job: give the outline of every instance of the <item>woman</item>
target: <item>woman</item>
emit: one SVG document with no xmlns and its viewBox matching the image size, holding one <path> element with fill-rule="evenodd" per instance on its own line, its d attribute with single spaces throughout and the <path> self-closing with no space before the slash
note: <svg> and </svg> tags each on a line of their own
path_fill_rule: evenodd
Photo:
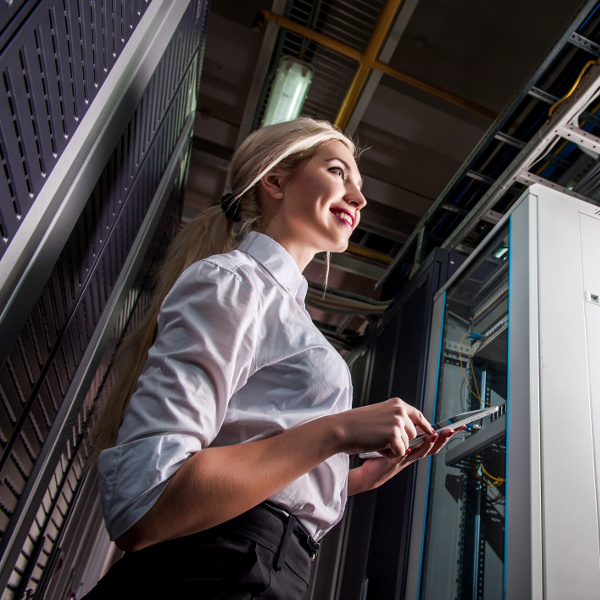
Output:
<svg viewBox="0 0 600 600">
<path fill-rule="evenodd" d="M 347 496 L 377 487 L 415 460 L 438 452 L 452 433 L 436 435 L 421 413 L 397 398 L 351 410 L 351 383 L 347 365 L 314 326 L 303 305 L 307 284 L 301 273 L 317 252 L 344 252 L 365 204 L 352 141 L 328 124 L 303 117 L 295 121 L 262 128 L 250 135 L 233 157 L 230 175 L 232 193 L 185 228 L 174 244 L 163 270 L 152 309 L 128 345 L 122 375 L 97 428 L 104 434 L 98 465 L 102 502 L 109 534 L 126 553 L 88 597 L 173 596 L 176 592 L 199 598 L 303 598 L 318 540 L 341 519 Z M 386 457 L 369 460 L 349 472 L 349 454 L 380 450 Z M 419 428 L 430 435 L 411 452 L 409 445 Z"/>
</svg>

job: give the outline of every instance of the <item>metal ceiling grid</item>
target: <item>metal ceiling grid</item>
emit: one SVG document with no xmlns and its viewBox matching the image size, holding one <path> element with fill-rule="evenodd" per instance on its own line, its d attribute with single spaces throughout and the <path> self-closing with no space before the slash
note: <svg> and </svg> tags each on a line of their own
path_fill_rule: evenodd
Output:
<svg viewBox="0 0 600 600">
<path fill-rule="evenodd" d="M 333 122 L 358 66 L 355 60 L 326 47 L 299 34 L 282 28 L 279 32 L 275 48 L 270 61 L 269 73 L 258 104 L 254 119 L 254 128 L 258 127 L 263 116 L 271 84 L 281 57 L 287 55 L 309 62 L 316 70 L 304 105 L 303 113 Z M 322 0 L 316 3 L 303 0 L 290 0 L 285 15 L 293 22 L 306 27 L 335 41 L 355 49 L 359 53 L 365 49 L 378 19 L 384 0 L 378 0 L 368 3 L 363 1 L 353 2 L 346 0 Z"/>
<path fill-rule="evenodd" d="M 263 87 L 262 97 L 254 117 L 254 128 L 260 124 L 268 96 L 269 85 L 281 56 L 290 55 L 307 61 L 315 68 L 315 74 L 302 113 L 334 122 L 360 65 L 359 60 L 371 41 L 386 1 L 380 0 L 373 2 L 351 2 L 344 0 L 321 1 L 317 3 L 295 0 L 288 4 L 285 15 L 289 20 L 326 37 L 331 46 L 303 37 L 301 32 L 291 31 L 284 27 L 280 29 L 274 51 L 271 57 L 267 87 Z M 354 232 L 349 249 L 343 256 L 332 256 L 332 264 L 340 266 L 345 270 L 369 276 L 375 281 L 381 274 L 399 248 L 398 235 L 380 230 L 373 232 L 367 223 L 363 223 Z M 356 50 L 355 56 L 351 50 Z"/>
<path fill-rule="evenodd" d="M 362 0 L 351 1 L 345 0 L 321 0 L 317 2 L 302 0 L 292 0 L 288 9 L 290 19 L 300 24 L 308 26 L 318 32 L 326 35 L 331 38 L 355 48 L 361 52 L 365 50 L 369 41 L 371 33 L 375 27 L 385 0 L 373 0 L 369 2 Z"/>
<path fill-rule="evenodd" d="M 355 69 L 355 63 L 351 59 L 341 56 L 326 48 L 318 48 L 315 52 L 311 63 L 315 69 L 313 81 L 303 108 L 303 113 L 332 122 L 335 118 L 339 107 L 343 100 L 345 91 L 352 79 Z"/>
<path fill-rule="evenodd" d="M 397 235 L 390 244 L 361 230 L 356 231 L 350 251 L 334 259 L 343 268 L 369 277 L 379 270 L 377 288 L 386 283 L 384 297 L 390 297 L 405 284 L 435 247 L 454 249 L 468 253 L 480 243 L 529 183 L 523 177 L 515 178 L 499 193 L 495 183 L 514 163 L 547 120 L 550 107 L 568 93 L 582 68 L 591 59 L 600 56 L 600 27 L 597 1 L 588 0 L 568 27 L 566 31 L 527 83 L 508 105 L 404 243 L 399 248 Z M 365 35 L 359 40 L 348 38 L 345 33 L 356 29 L 349 15 L 355 6 L 365 9 L 364 4 L 332 1 L 313 3 L 290 1 L 285 19 L 269 14 L 264 17 L 280 24 L 279 39 L 271 63 L 272 71 L 284 50 L 314 63 L 322 61 L 323 81 L 316 76 L 303 112 L 331 120 L 340 103 L 340 89 L 348 89 L 353 79 L 351 74 L 363 56 L 354 54 L 356 48 L 361 54 L 374 40 L 374 32 L 381 24 L 359 28 Z M 568 140 L 564 145 L 555 147 L 544 157 L 549 164 L 541 170 L 549 182 L 555 178 L 592 189 L 596 174 L 590 157 Z M 586 114 L 586 128 L 597 126 L 600 122 L 594 115 Z M 390 5 L 383 1 L 375 10 L 379 13 Z M 305 30 L 295 28 L 290 20 L 303 25 Z M 345 22 L 341 26 L 337 14 L 344 15 Z M 302 17 L 293 12 L 303 8 Z M 269 90 L 263 89 L 263 103 Z"/>
<path fill-rule="evenodd" d="M 399 285 L 418 269 L 420 262 L 437 246 L 469 253 L 483 240 L 503 213 L 507 211 L 526 186 L 540 179 L 533 174 L 516 178 L 504 177 L 505 185 L 501 187 L 495 184 L 510 169 L 519 171 L 519 161 L 525 161 L 524 152 L 531 152 L 531 146 L 548 120 L 551 107 L 571 91 L 584 66 L 590 61 L 598 58 L 598 42 L 600 38 L 600 4 L 594 0 L 586 4 L 526 85 L 501 114 L 421 221 L 378 283 L 378 287 L 389 279 Z M 581 161 L 581 152 L 573 148 L 575 144 L 567 143 L 548 150 L 546 158 L 553 165 L 544 171 L 547 185 L 566 176 L 573 177 L 572 168 L 577 161 L 586 163 L 593 158 Z M 586 117 L 595 122 L 597 117 L 588 113 Z M 578 165 L 588 170 L 590 165 Z M 583 106 L 578 112 L 586 112 Z"/>
</svg>

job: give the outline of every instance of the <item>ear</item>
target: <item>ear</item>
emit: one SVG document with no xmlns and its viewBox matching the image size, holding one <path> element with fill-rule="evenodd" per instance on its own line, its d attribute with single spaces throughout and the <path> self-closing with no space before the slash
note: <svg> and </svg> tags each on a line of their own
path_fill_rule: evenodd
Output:
<svg viewBox="0 0 600 600">
<path fill-rule="evenodd" d="M 277 171 L 271 171 L 263 176 L 260 182 L 263 190 L 271 197 L 275 199 L 282 199 L 285 181 L 285 177 Z"/>
</svg>

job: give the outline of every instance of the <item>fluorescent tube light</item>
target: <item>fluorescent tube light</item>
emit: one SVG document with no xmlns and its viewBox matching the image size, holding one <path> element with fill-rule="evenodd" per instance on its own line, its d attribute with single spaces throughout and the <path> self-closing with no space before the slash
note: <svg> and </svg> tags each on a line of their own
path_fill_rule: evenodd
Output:
<svg viewBox="0 0 600 600">
<path fill-rule="evenodd" d="M 288 56 L 284 56 L 280 61 L 270 92 L 262 123 L 264 125 L 292 120 L 299 115 L 305 100 L 314 72 L 312 65 Z"/>
</svg>

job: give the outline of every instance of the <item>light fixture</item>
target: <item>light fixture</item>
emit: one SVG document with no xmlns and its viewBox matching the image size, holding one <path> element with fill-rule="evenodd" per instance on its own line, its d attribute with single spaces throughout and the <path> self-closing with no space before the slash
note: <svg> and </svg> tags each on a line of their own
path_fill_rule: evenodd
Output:
<svg viewBox="0 0 600 600">
<path fill-rule="evenodd" d="M 285 55 L 280 61 L 270 92 L 262 122 L 262 126 L 292 120 L 299 115 L 307 95 L 314 71 L 311 65 L 302 61 Z"/>
<path fill-rule="evenodd" d="M 502 260 L 506 260 L 508 257 L 508 253 L 509 249 L 508 245 L 504 242 L 501 242 L 495 249 L 492 254 L 496 258 Z"/>
</svg>

